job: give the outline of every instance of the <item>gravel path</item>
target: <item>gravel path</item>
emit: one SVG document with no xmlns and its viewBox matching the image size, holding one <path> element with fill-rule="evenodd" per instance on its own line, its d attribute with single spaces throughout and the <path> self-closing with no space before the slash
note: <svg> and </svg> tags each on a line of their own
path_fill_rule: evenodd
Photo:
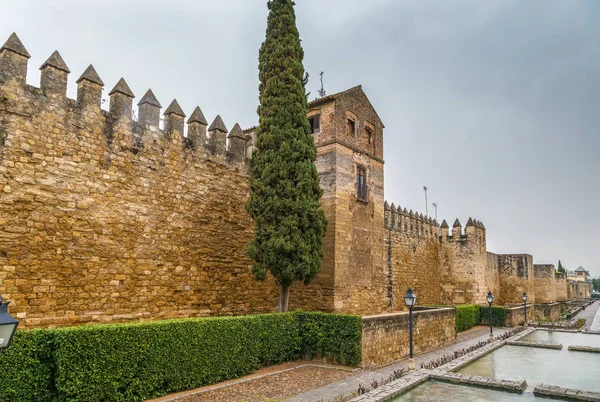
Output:
<svg viewBox="0 0 600 402">
<path fill-rule="evenodd" d="M 220 388 L 177 399 L 178 402 L 196 402 L 200 401 L 223 402 L 273 402 L 283 400 L 297 394 L 302 393 L 345 378 L 354 374 L 353 372 L 316 366 L 306 366 L 278 373 Z"/>
</svg>

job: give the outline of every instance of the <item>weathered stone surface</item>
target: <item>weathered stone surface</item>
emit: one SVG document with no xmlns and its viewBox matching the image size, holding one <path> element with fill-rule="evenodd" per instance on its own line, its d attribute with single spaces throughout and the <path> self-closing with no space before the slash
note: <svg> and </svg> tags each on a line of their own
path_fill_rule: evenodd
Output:
<svg viewBox="0 0 600 402">
<path fill-rule="evenodd" d="M 531 347 L 538 348 L 553 349 L 560 350 L 564 347 L 563 346 L 562 344 L 558 344 L 536 343 L 531 342 L 515 341 L 507 341 L 506 343 L 507 345 L 518 346 Z"/>
<path fill-rule="evenodd" d="M 384 365 L 405 358 L 409 355 L 409 316 L 408 312 L 363 317 L 362 362 L 363 367 L 369 368 Z M 445 308 L 418 310 L 413 313 L 414 327 L 413 331 L 414 353 L 418 354 L 450 344 L 455 341 L 455 315 L 453 309 Z"/>
<path fill-rule="evenodd" d="M 576 351 L 594 353 L 600 353 L 600 348 L 596 347 L 577 345 L 570 345 L 568 348 L 569 351 Z"/>
<path fill-rule="evenodd" d="M 557 292 L 556 287 L 557 283 L 556 278 L 556 271 L 554 265 L 550 264 L 534 264 L 533 268 L 536 303 L 554 303 L 557 299 Z"/>
<path fill-rule="evenodd" d="M 541 384 L 534 388 L 533 394 L 537 396 L 556 397 L 560 399 L 577 400 L 585 401 L 600 402 L 600 393 L 578 390 L 563 388 L 556 386 Z"/>
</svg>

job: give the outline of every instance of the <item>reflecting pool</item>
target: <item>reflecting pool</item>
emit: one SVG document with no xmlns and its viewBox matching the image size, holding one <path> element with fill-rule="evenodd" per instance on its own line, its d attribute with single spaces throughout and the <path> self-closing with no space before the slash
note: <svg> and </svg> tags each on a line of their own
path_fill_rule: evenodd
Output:
<svg viewBox="0 0 600 402">
<path fill-rule="evenodd" d="M 536 343 L 551 344 L 562 344 L 566 348 L 570 345 L 581 345 L 595 347 L 600 347 L 600 335 L 580 333 L 572 333 L 556 331 L 537 330 L 519 339 L 519 341 Z"/>
<path fill-rule="evenodd" d="M 497 390 L 472 386 L 453 384 L 436 381 L 429 381 L 391 400 L 393 401 L 412 402 L 435 401 L 497 401 L 501 402 L 508 401 L 529 401 L 533 402 L 542 401 L 542 398 L 536 398 L 531 392 L 525 392 L 522 394 L 513 393 Z"/>
<path fill-rule="evenodd" d="M 490 377 L 498 379 L 517 380 L 525 379 L 528 384 L 528 390 L 541 383 L 588 391 L 600 392 L 600 381 L 598 381 L 600 370 L 600 359 L 597 354 L 582 352 L 569 352 L 566 347 L 561 350 L 556 350 L 506 345 L 480 358 L 457 371 L 459 373 Z"/>
</svg>

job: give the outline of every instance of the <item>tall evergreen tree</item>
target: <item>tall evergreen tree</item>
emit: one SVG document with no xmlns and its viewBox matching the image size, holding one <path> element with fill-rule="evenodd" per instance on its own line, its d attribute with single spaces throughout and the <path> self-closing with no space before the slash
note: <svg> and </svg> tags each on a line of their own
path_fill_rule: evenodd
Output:
<svg viewBox="0 0 600 402">
<path fill-rule="evenodd" d="M 250 197 L 246 209 L 255 222 L 254 239 L 247 245 L 248 256 L 254 261 L 252 270 L 256 280 L 265 280 L 268 271 L 275 277 L 280 289 L 279 311 L 287 311 L 289 288 L 296 281 L 302 281 L 306 286 L 320 272 L 322 261 L 322 245 L 328 223 L 318 202 L 322 194 L 315 164 L 316 150 L 307 117 L 307 106 L 303 60 L 304 55 L 295 21 L 294 4 L 292 0 L 269 0 L 266 36 L 259 53 L 259 125 L 257 132 L 256 148 L 252 156 L 251 169 Z"/>
<path fill-rule="evenodd" d="M 565 273 L 565 270 L 562 265 L 560 259 L 558 263 L 558 267 L 557 271 L 561 273 Z"/>
</svg>

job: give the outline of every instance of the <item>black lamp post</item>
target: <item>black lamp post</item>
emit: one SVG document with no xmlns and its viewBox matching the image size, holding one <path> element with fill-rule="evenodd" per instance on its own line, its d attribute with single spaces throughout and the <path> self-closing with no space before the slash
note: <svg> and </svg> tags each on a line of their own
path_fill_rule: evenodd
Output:
<svg viewBox="0 0 600 402">
<path fill-rule="evenodd" d="M 18 325 L 18 321 L 11 316 L 8 312 L 8 306 L 10 302 L 8 301 L 5 302 L 0 294 L 0 351 L 4 351 L 9 345 L 13 337 L 15 332 Z"/>
<path fill-rule="evenodd" d="M 525 291 L 522 296 L 522 298 L 524 302 L 524 325 L 526 326 L 528 325 L 527 318 L 527 295 Z"/>
<path fill-rule="evenodd" d="M 489 291 L 487 296 L 486 297 L 486 301 L 488 302 L 489 306 L 489 317 L 490 333 L 489 340 L 490 342 L 494 340 L 493 334 L 492 323 L 492 306 L 494 299 L 494 297 L 491 291 Z"/>
<path fill-rule="evenodd" d="M 413 354 L 413 329 L 412 310 L 416 303 L 417 296 L 413 292 L 412 288 L 409 287 L 404 297 L 404 301 L 406 305 L 409 309 L 409 341 L 410 345 L 409 346 L 410 350 L 409 355 L 409 370 L 415 370 L 416 366 L 415 367 L 415 362 Z"/>
</svg>

